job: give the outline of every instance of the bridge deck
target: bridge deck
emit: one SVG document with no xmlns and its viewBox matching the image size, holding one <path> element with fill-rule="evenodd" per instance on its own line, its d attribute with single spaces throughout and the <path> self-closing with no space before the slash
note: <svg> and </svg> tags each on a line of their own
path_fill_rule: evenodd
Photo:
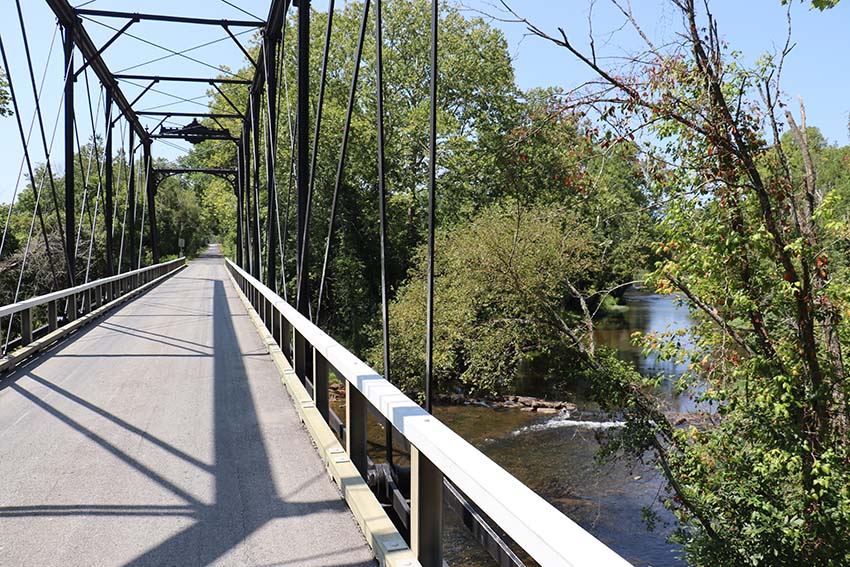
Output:
<svg viewBox="0 0 850 567">
<path fill-rule="evenodd" d="M 228 277 L 220 257 L 211 254 L 194 262 L 176 276 L 0 382 L 0 565 L 78 566 L 105 565 L 158 566 L 220 565 L 363 566 L 376 564 L 354 520 L 322 466 Z"/>
</svg>

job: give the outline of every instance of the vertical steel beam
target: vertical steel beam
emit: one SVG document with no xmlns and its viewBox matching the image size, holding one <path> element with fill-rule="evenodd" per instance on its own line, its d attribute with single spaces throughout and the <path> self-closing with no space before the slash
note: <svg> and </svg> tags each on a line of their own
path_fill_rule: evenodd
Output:
<svg viewBox="0 0 850 567">
<path fill-rule="evenodd" d="M 429 179 L 428 202 L 428 239 L 427 256 L 428 260 L 427 291 L 426 342 L 425 403 L 425 409 L 430 413 L 432 409 L 433 394 L 432 390 L 433 374 L 433 320 L 435 227 L 436 223 L 436 183 L 437 123 L 438 39 L 439 5 L 438 0 L 432 0 L 431 28 L 430 95 L 429 128 Z"/>
<path fill-rule="evenodd" d="M 246 271 L 253 275 L 253 260 L 252 255 L 253 247 L 252 243 L 253 241 L 251 228 L 252 224 L 251 189 L 251 175 L 249 143 L 250 129 L 249 131 L 248 122 L 247 118 L 243 124 L 242 133 L 243 182 L 243 190 L 245 202 L 245 230 L 244 230 Z"/>
<path fill-rule="evenodd" d="M 386 193 L 385 170 L 383 84 L 382 29 L 382 0 L 375 0 L 376 85 L 377 145 L 378 154 L 377 159 L 378 165 L 380 260 L 381 280 L 382 318 L 383 364 L 384 379 L 391 381 L 388 298 L 387 247 Z M 393 466 L 393 427 L 387 419 L 385 425 L 385 447 L 387 464 Z"/>
<path fill-rule="evenodd" d="M 105 164 L 104 174 L 105 176 L 104 182 L 106 187 L 106 199 L 104 215 L 105 223 L 106 253 L 106 276 L 112 276 L 114 272 L 113 218 L 113 135 L 112 118 L 113 98 L 110 90 L 106 89 L 106 96 L 105 111 L 106 117 Z"/>
<path fill-rule="evenodd" d="M 253 273 L 252 243 L 253 241 L 251 229 L 252 224 L 251 177 L 249 141 L 250 132 L 246 124 L 243 129 L 243 146 L 242 150 L 243 162 L 243 196 L 245 200 L 244 205 L 244 229 L 243 234 L 245 247 L 244 252 L 245 256 L 246 270 L 249 273 Z"/>
<path fill-rule="evenodd" d="M 66 71 L 64 101 L 65 155 L 65 234 L 67 262 L 71 284 L 73 286 L 75 282 L 75 258 L 76 254 L 75 231 L 75 180 L 74 147 L 74 84 L 75 80 L 74 71 L 74 48 L 75 30 L 73 26 L 65 26 L 64 31 L 64 58 Z"/>
<path fill-rule="evenodd" d="M 153 264 L 158 264 L 160 260 L 155 201 L 156 188 L 156 184 L 151 151 L 151 140 L 147 139 L 143 144 L 145 173 L 147 204 L 149 227 L 149 237 L 152 254 Z"/>
<path fill-rule="evenodd" d="M 277 292 L 276 282 L 277 278 L 277 224 L 276 173 L 275 169 L 276 159 L 275 151 L 277 139 L 277 110 L 276 106 L 277 92 L 276 60 L 277 42 L 270 41 L 268 33 L 263 52 L 263 61 L 265 66 L 266 84 L 266 94 L 268 114 L 268 122 L 266 130 L 266 171 L 268 200 L 267 205 L 267 259 L 266 263 L 267 277 L 267 287 Z"/>
<path fill-rule="evenodd" d="M 298 9 L 297 111 L 296 185 L 297 219 L 296 254 L 298 270 L 297 274 L 296 307 L 299 312 L 306 317 L 310 317 L 309 310 L 309 242 L 307 230 L 307 218 L 310 166 L 309 159 L 309 138 L 310 84 L 310 59 L 309 55 L 310 39 L 310 0 L 299 0 Z"/>
<path fill-rule="evenodd" d="M 127 248 L 127 254 L 129 265 L 129 271 L 134 270 L 136 265 L 134 257 L 136 247 L 135 238 L 136 212 L 136 200 L 135 185 L 136 181 L 135 168 L 135 130 L 130 127 L 129 136 L 129 173 L 128 184 L 127 213 L 127 227 L 129 231 L 129 245 Z M 119 286 L 119 293 L 121 289 Z"/>
<path fill-rule="evenodd" d="M 236 244 L 237 264 L 240 268 L 245 269 L 243 254 L 243 234 L 242 230 L 243 208 L 243 174 L 242 151 L 241 137 L 237 145 L 237 171 L 235 185 L 235 189 L 237 200 Z"/>
<path fill-rule="evenodd" d="M 253 189 L 254 205 L 252 229 L 253 237 L 253 255 L 254 259 L 252 275 L 258 280 L 262 280 L 260 226 L 259 190 L 260 176 L 259 172 L 260 158 L 259 147 L 260 129 L 259 125 L 260 117 L 260 108 L 259 93 L 252 93 L 250 98 L 251 112 L 251 132 L 253 163 Z"/>
<path fill-rule="evenodd" d="M 411 523 L 410 527 L 411 549 L 423 567 L 443 567 L 442 544 L 443 475 L 440 470 L 415 447 L 411 445 Z"/>
</svg>

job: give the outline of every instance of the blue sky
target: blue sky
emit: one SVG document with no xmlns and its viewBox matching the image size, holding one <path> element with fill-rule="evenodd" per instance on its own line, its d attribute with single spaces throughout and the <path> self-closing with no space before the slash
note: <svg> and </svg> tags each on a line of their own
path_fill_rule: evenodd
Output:
<svg viewBox="0 0 850 567">
<path fill-rule="evenodd" d="M 792 6 L 793 40 L 797 44 L 786 62 L 782 85 L 790 102 L 802 95 L 806 104 L 809 123 L 820 128 L 831 142 L 848 144 L 848 113 L 850 109 L 850 80 L 845 59 L 850 51 L 850 0 L 846 0 L 828 12 L 813 11 L 796 1 Z M 160 47 L 177 50 L 225 38 L 188 54 L 194 58 L 214 66 L 223 64 L 235 69 L 245 64 L 242 54 L 220 28 L 142 22 L 132 26 L 129 32 L 147 38 L 158 38 L 159 48 L 125 36 L 108 49 L 103 58 L 114 72 L 170 54 Z M 785 9 L 778 0 L 716 0 L 711 4 L 723 37 L 751 63 L 763 53 L 779 51 L 786 35 Z M 523 25 L 493 21 L 506 35 L 513 58 L 519 87 L 552 86 L 571 88 L 591 78 L 590 73 L 562 49 L 537 38 L 527 36 Z M 562 26 L 579 45 L 588 37 L 588 0 L 509 0 L 519 13 L 545 30 L 555 32 Z M 246 14 L 217 0 L 147 0 L 142 3 L 130 0 L 95 0 L 87 8 L 151 12 L 219 18 L 250 19 Z M 14 0 L 0 0 L 0 33 L 10 59 L 12 78 L 20 97 L 25 128 L 30 127 L 33 105 Z M 636 37 L 606 0 L 596 0 L 593 12 L 593 26 L 598 54 L 608 56 L 624 55 L 640 47 Z M 22 0 L 23 8 L 38 78 L 44 68 L 56 21 L 44 0 Z M 0 119 L 0 202 L 8 202 L 12 197 L 23 155 L 14 118 Z M 665 0 L 632 0 L 645 31 L 655 39 L 671 38 L 679 24 L 678 16 Z M 49 137 L 59 109 L 62 71 L 61 39 L 57 33 L 45 83 L 44 116 Z M 212 76 L 216 72 L 203 64 L 178 57 L 171 57 L 126 72 L 200 76 Z M 206 85 L 168 86 L 172 94 L 195 100 L 165 107 L 176 111 L 197 110 L 204 101 Z M 76 91 L 80 135 L 87 140 L 91 131 L 84 79 L 80 78 Z M 239 0 L 234 4 L 263 18 L 268 12 L 268 0 Z M 87 21 L 86 25 L 96 44 L 103 45 L 114 32 L 109 27 Z M 138 107 L 151 108 L 178 101 L 160 93 L 148 92 Z M 464 0 L 468 9 L 499 15 L 499 8 L 492 0 Z M 180 149 L 159 143 L 153 148 L 156 155 L 171 158 L 179 157 L 187 148 Z M 62 168 L 62 132 L 60 119 L 52 160 L 56 168 Z M 36 126 L 30 143 L 35 161 L 45 161 Z M 125 94 L 131 100 L 143 89 L 141 85 L 123 84 Z M 92 102 L 96 106 L 99 92 L 90 75 Z M 109 26 L 122 27 L 123 20 L 98 19 Z M 325 0 L 314 2 L 316 9 L 327 9 Z M 102 115 L 97 128 L 102 133 Z M 239 37 L 246 41 L 251 33 Z M 157 123 L 149 118 L 150 128 Z"/>
</svg>

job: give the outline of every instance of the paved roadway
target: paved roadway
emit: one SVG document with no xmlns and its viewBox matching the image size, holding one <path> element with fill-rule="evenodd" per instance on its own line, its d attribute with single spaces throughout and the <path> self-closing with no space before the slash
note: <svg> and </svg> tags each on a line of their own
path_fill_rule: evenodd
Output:
<svg viewBox="0 0 850 567">
<path fill-rule="evenodd" d="M 372 566 L 376 564 L 353 518 L 326 473 L 279 380 L 274 367 L 227 276 L 220 256 L 210 253 L 144 295 L 0 382 L 0 566 L 241 566 Z"/>
</svg>

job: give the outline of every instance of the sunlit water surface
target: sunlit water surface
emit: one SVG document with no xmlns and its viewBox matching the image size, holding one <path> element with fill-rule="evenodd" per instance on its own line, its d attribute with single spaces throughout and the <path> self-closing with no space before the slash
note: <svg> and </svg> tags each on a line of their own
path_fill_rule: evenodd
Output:
<svg viewBox="0 0 850 567">
<path fill-rule="evenodd" d="M 666 541 L 673 527 L 673 517 L 657 500 L 663 485 L 657 471 L 642 465 L 630 468 L 621 463 L 598 465 L 595 458 L 599 445 L 596 436 L 619 426 L 618 422 L 579 412 L 575 415 L 541 415 L 513 410 L 498 410 L 477 406 L 438 407 L 435 412 L 440 419 L 560 510 L 635 565 L 659 567 L 685 565 L 678 548 Z M 634 363 L 641 372 L 656 375 L 659 371 L 674 377 L 684 369 L 671 362 L 643 356 L 641 349 L 632 345 L 631 334 L 635 331 L 671 331 L 690 327 L 688 311 L 671 297 L 630 292 L 625 297 L 629 310 L 605 321 L 596 335 L 599 342 L 617 349 L 621 357 Z M 494 564 L 472 540 L 448 511 L 444 516 L 448 524 L 445 542 L 446 559 L 452 567 L 474 567 Z M 688 411 L 694 407 L 689 395 L 676 396 L 668 385 L 659 390 L 659 395 L 673 411 Z M 652 532 L 643 520 L 645 508 L 657 514 L 659 521 Z"/>
</svg>

